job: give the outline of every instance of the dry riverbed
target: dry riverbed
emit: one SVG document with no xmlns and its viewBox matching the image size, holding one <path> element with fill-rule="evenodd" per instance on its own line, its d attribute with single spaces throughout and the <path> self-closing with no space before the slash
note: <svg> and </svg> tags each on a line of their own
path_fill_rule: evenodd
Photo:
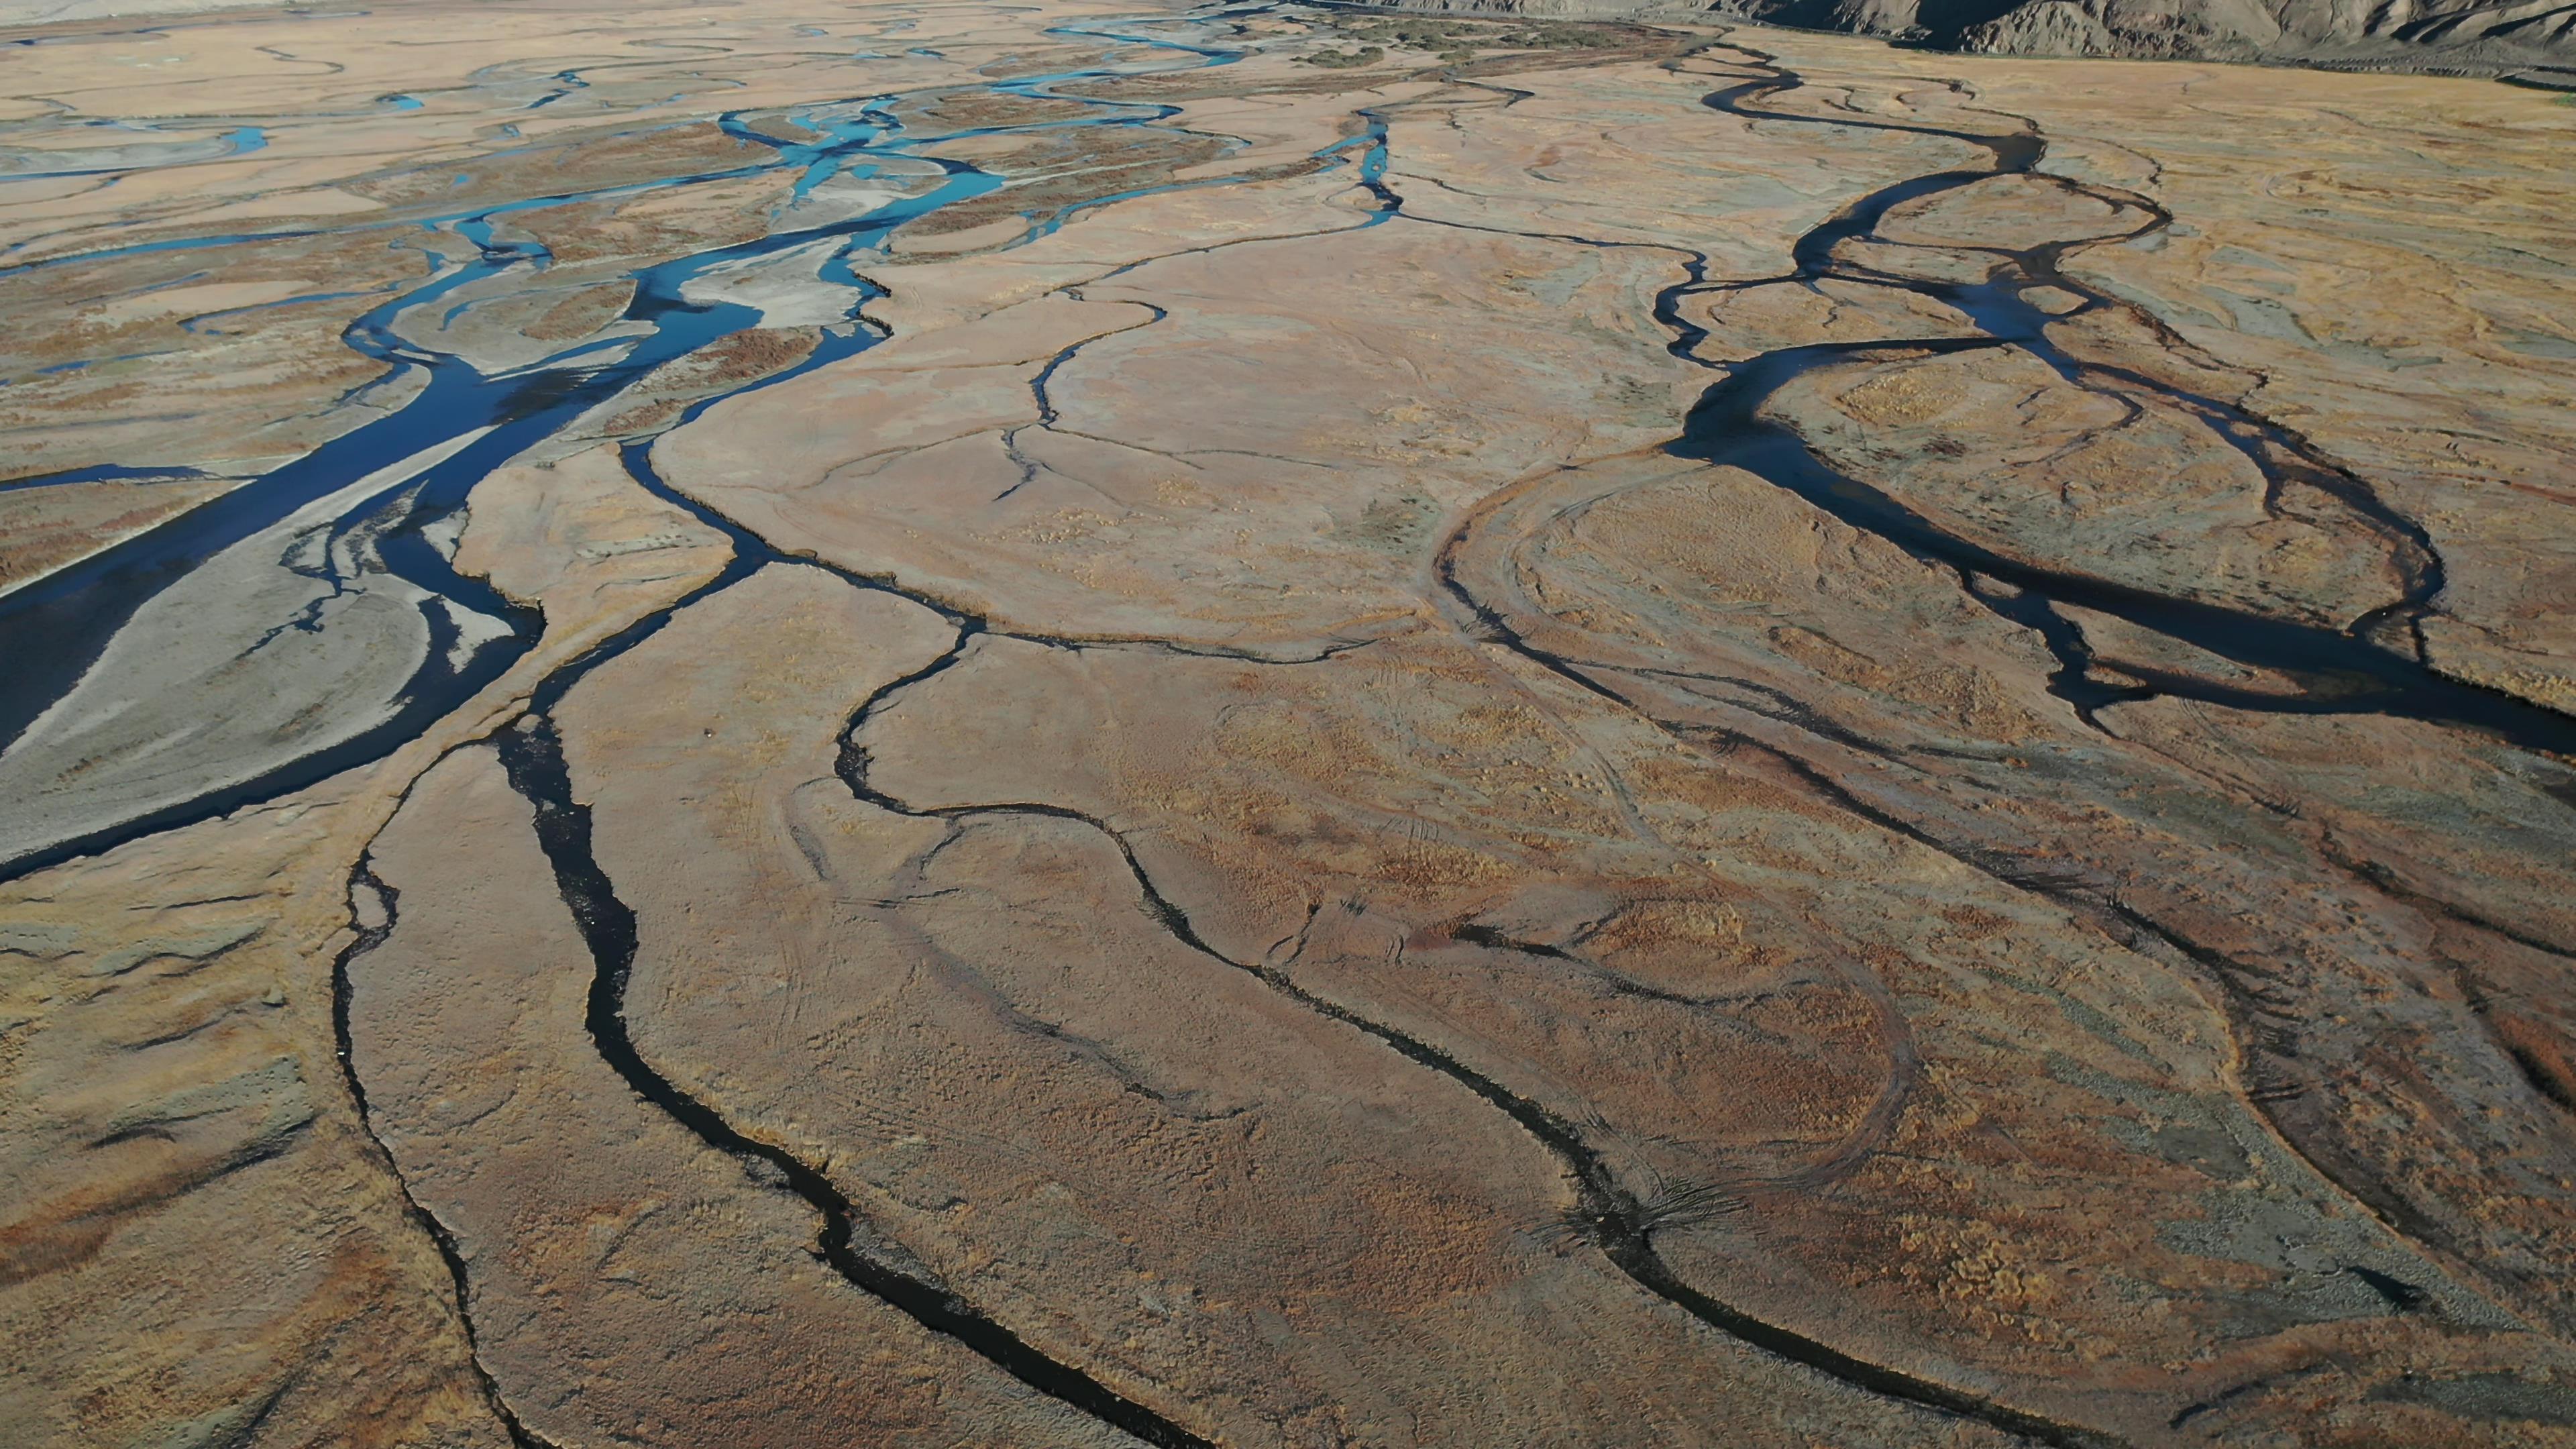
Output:
<svg viewBox="0 0 2576 1449">
<path fill-rule="evenodd" d="M 0 50 L 0 474 L 0 1103 L 0 1438 L 33 1445 L 2576 1445 L 2576 645 L 2570 108 L 2493 83 L 2137 63 L 2003 61 L 1716 25 L 911 3 L 595 7 L 428 3 L 365 15 L 247 11 L 28 28 Z"/>
</svg>

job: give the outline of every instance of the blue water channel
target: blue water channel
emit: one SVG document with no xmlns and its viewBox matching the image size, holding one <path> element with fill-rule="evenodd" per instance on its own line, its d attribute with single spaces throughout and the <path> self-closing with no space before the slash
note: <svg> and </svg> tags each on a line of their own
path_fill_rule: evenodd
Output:
<svg viewBox="0 0 2576 1449">
<path fill-rule="evenodd" d="M 453 236 L 473 248 L 458 261 L 424 237 L 422 249 L 441 270 L 355 319 L 342 335 L 349 348 L 426 380 L 410 402 L 199 508 L 0 598 L 0 741 L 11 741 L 73 685 L 140 605 L 208 558 L 383 469 L 488 428 L 443 461 L 352 505 L 331 525 L 335 536 L 362 526 L 383 532 L 383 565 L 430 593 L 510 625 L 509 635 L 471 650 L 453 650 L 458 629 L 442 607 L 425 608 L 434 643 L 389 722 L 251 783 L 118 827 L 120 837 L 225 811 L 305 785 L 389 752 L 499 675 L 537 640 L 542 620 L 477 579 L 457 574 L 422 530 L 455 511 L 488 473 L 664 365 L 759 322 L 757 310 L 731 303 L 690 301 L 684 293 L 696 279 L 829 238 L 842 242 L 820 275 L 856 293 L 846 326 L 830 327 L 805 361 L 748 387 L 765 386 L 840 361 L 882 340 L 857 309 L 882 293 L 854 269 L 895 230 L 941 208 L 999 189 L 1004 179 L 967 164 L 921 154 L 921 147 L 975 135 L 1079 127 L 1153 125 L 1179 108 L 1060 94 L 1055 86 L 1143 71 L 1227 66 L 1249 52 L 1209 42 L 1199 28 L 1222 11 L 1196 16 L 1186 40 L 1154 31 L 1183 17 L 1067 24 L 1046 33 L 1156 51 L 1150 64 L 1112 56 L 1090 67 L 987 84 L 990 93 L 1079 103 L 1086 113 L 1069 119 L 911 135 L 891 108 L 902 96 L 880 94 L 788 112 L 802 139 L 767 135 L 740 113 L 721 117 L 722 130 L 763 153 L 745 166 L 536 198 L 382 227 Z M 541 245 L 501 234 L 513 215 L 784 169 L 798 169 L 792 202 L 836 178 L 866 179 L 890 171 L 915 184 L 935 167 L 935 185 L 857 217 L 773 233 L 638 270 L 623 320 L 641 334 L 578 344 L 535 364 L 492 375 L 397 332 L 397 317 L 441 302 L 513 270 L 541 271 L 553 260 Z M 231 246 L 293 234 L 257 233 L 148 243 L 0 269 L 0 276 L 119 256 Z M 1337 166 L 1358 151 L 1362 181 L 1373 183 L 1384 166 L 1383 126 L 1317 154 Z M 1054 231 L 1070 215 L 1128 197 L 1214 183 L 1198 180 L 1105 195 L 1031 220 L 1025 241 Z M 11 491 L 119 474 L 106 467 L 13 482 Z M 403 510 L 403 522 L 387 530 L 387 510 Z M 100 842 L 65 842 L 51 856 Z"/>
<path fill-rule="evenodd" d="M 72 159 L 97 153 L 74 150 L 64 153 L 69 164 L 0 170 L 0 180 L 16 181 L 49 178 L 116 177 L 135 172 L 234 159 L 263 150 L 268 144 L 266 129 L 256 126 L 236 126 L 216 137 L 195 141 L 146 141 L 134 143 L 141 153 L 129 159 L 94 162 Z M 165 136 L 171 128 L 120 121 L 88 121 L 83 125 L 152 137 Z M 18 152 L 23 161 L 43 155 L 39 152 Z"/>
</svg>

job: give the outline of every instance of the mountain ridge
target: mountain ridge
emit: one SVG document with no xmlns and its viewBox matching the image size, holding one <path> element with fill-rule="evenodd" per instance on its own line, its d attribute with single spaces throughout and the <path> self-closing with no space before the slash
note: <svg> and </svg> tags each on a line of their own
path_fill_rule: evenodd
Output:
<svg viewBox="0 0 2576 1449">
<path fill-rule="evenodd" d="M 1592 18 L 1694 15 L 1868 36 L 1943 50 L 2000 55 L 2191 60 L 2498 77 L 2576 92 L 2576 0 L 1717 0 L 1705 5 L 1603 0 L 1353 0 L 1357 3 L 1392 10 Z"/>
</svg>

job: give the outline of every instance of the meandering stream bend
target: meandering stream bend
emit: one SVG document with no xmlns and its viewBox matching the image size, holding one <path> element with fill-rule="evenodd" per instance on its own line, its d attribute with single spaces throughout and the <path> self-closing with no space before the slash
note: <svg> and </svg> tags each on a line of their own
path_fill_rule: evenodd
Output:
<svg viewBox="0 0 2576 1449">
<path fill-rule="evenodd" d="M 690 301 L 689 285 L 717 271 L 827 240 L 841 243 L 822 275 L 851 294 L 847 317 L 804 362 L 748 386 L 765 386 L 847 358 L 880 340 L 857 309 L 878 291 L 860 271 L 865 253 L 906 223 L 999 186 L 1001 178 L 963 163 L 921 156 L 890 108 L 903 97 L 871 96 L 803 113 L 813 141 L 782 140 L 728 115 L 727 132 L 770 153 L 755 167 L 526 201 L 424 224 L 472 242 L 476 252 L 350 325 L 352 348 L 427 377 L 412 403 L 205 507 L 0 600 L 0 647 L 24 664 L 0 693 L 0 731 L 15 737 L 65 696 L 142 603 L 197 565 L 410 458 L 449 452 L 345 506 L 330 531 L 379 530 L 383 569 L 501 629 L 470 646 L 448 613 L 427 611 L 432 644 L 393 717 L 260 776 L 27 854 L 6 866 L 11 875 L 295 789 L 384 754 L 496 678 L 534 644 L 541 620 L 450 565 L 430 533 L 485 475 L 663 366 L 759 322 L 748 306 Z M 2470 726 L 2529 747 L 2576 754 L 2576 733 L 2563 718 L 2444 678 L 2398 647 L 2441 584 L 2440 561 L 2421 534 L 2350 478 L 2341 496 L 2409 561 L 2406 593 L 2344 632 L 2286 624 L 2017 561 L 1943 531 L 1880 492 L 1831 470 L 1761 405 L 1787 381 L 1816 368 L 1895 351 L 2020 346 L 2077 381 L 2088 369 L 2055 347 L 2022 292 L 2046 284 L 2110 306 L 2057 268 L 2069 241 L 2005 254 L 1986 283 L 1964 285 L 1859 274 L 1835 257 L 1840 243 L 1867 236 L 1892 207 L 1999 176 L 2033 174 L 2045 150 L 2035 133 L 1951 133 L 1992 156 L 1991 168 L 1918 177 L 1855 202 L 1797 244 L 1796 279 L 1835 276 L 1919 290 L 1975 318 L 1987 335 L 1788 348 L 1730 367 L 1691 412 L 1669 450 L 1678 457 L 1737 466 L 1929 561 L 2016 586 L 2011 600 L 1977 596 L 2046 639 L 2062 664 L 2055 688 L 2081 711 L 2159 691 L 2271 711 L 2384 713 Z M 492 375 L 404 335 L 398 319 L 474 284 L 547 265 L 543 250 L 501 236 L 509 212 L 701 183 L 770 167 L 799 168 L 798 197 L 833 178 L 898 158 L 941 173 L 922 191 L 853 219 L 788 231 L 643 269 L 622 319 L 643 329 L 629 341 L 577 345 L 528 367 Z M 551 708 L 584 674 L 662 627 L 668 608 L 549 676 L 503 750 L 512 782 L 533 802 L 547 853 L 597 960 L 588 1024 L 600 1051 L 641 1095 L 723 1151 L 775 1165 L 824 1218 L 821 1252 L 846 1278 L 1050 1394 L 1154 1444 L 1207 1444 L 1177 1421 L 1034 1349 L 959 1295 L 871 1261 L 853 1246 L 855 1209 L 820 1171 L 732 1126 L 664 1081 L 624 1036 L 624 963 L 634 950 L 633 919 L 596 865 L 552 735 Z M 1581 1187 L 1586 1240 L 1639 1285 L 1714 1328 L 1854 1385 L 2052 1445 L 2100 1445 L 2106 1436 L 1879 1365 L 1740 1312 L 1685 1284 L 1658 1259 L 1640 1211 L 1573 1126 L 1421 1042 L 1239 962 L 1227 961 L 1476 1093 L 1555 1153 Z M 2059 602 L 2097 610 L 2236 661 L 2293 674 L 2366 678 L 2369 688 L 2259 697 L 2179 676 L 2113 687 L 2096 680 L 2081 636 L 2053 611 Z M 2231 404 L 2124 376 L 2209 419 L 2270 473 L 2291 467 L 2334 473 L 2303 441 Z M 1160 124 L 1177 109 L 1064 95 L 1052 87 L 1129 72 L 1114 64 L 991 85 L 992 93 L 1081 102 L 1088 115 L 1002 130 Z M 636 481 L 726 534 L 735 552 L 724 572 L 673 610 L 784 558 L 757 535 L 661 483 L 638 440 L 624 449 Z M 1380 224 L 1405 218 L 1401 182 L 1391 183 L 1384 114 L 1360 109 L 1361 135 L 1315 153 L 1322 164 L 1351 163 Z M 1222 66 L 1248 52 L 1197 26 L 1164 35 L 1143 21 L 1057 30 Z M 1708 95 L 1706 105 L 1737 114 L 1836 126 L 1860 123 L 1764 111 L 1756 103 L 1800 83 L 1775 67 L 1773 75 Z M 1177 940 L 1213 957 L 1206 946 L 1120 841 L 1148 905 Z M 1676 300 L 1708 284 L 1696 259 L 1656 305 L 1686 356 L 1691 340 Z M 1046 234 L 1074 213 L 1169 187 L 1103 194 L 1030 220 L 1030 236 Z M 1482 628 L 1509 633 L 1497 614 L 1444 569 L 1443 587 Z M 1554 670 L 1616 700 L 1596 670 L 1508 639 Z M 843 769 L 853 793 L 893 810 L 906 806 L 870 791 L 862 758 Z M 997 803 L 973 811 L 1052 814 L 1108 826 L 1054 807 Z M 1042 424 L 1054 417 L 1045 387 L 1061 357 L 1033 382 Z M 946 609 L 964 641 L 989 625 Z M 731 392 L 692 403 L 690 418 Z"/>
<path fill-rule="evenodd" d="M 410 402 L 215 500 L 0 597 L 0 651 L 13 665 L 0 682 L 0 753 L 24 740 L 37 720 L 68 697 L 144 603 L 225 550 L 244 547 L 326 500 L 330 540 L 370 530 L 382 569 L 487 626 L 488 639 L 461 640 L 458 611 L 423 606 L 429 646 L 388 719 L 343 735 L 282 766 L 0 860 L 2 878 L 277 796 L 382 756 L 498 678 L 539 636 L 538 617 L 451 566 L 429 531 L 458 510 L 482 478 L 665 366 L 760 323 L 761 313 L 740 303 L 692 300 L 693 283 L 822 243 L 836 243 L 819 278 L 848 292 L 848 311 L 801 363 L 703 400 L 689 410 L 828 366 L 876 344 L 882 333 L 859 310 L 882 291 L 856 271 L 856 262 L 904 225 L 1002 186 L 1003 177 L 962 162 L 919 154 L 923 146 L 982 135 L 1093 127 L 1145 127 L 1170 118 L 1178 108 L 1064 94 L 1058 87 L 1157 69 L 1230 65 L 1247 52 L 1205 43 L 1202 20 L 1071 23 L 1046 33 L 1141 51 L 1140 57 L 984 85 L 983 93 L 1079 105 L 1082 116 L 912 136 L 888 108 L 906 97 L 882 94 L 793 112 L 814 140 L 771 138 L 738 114 L 719 118 L 725 133 L 770 153 L 751 165 L 547 196 L 404 225 L 469 242 L 473 253 L 454 263 L 423 242 L 432 275 L 359 316 L 343 334 L 351 349 L 426 381 Z M 783 230 L 639 269 L 613 340 L 579 342 L 541 360 L 494 375 L 408 335 L 401 322 L 481 283 L 541 273 L 552 259 L 537 242 L 503 236 L 513 215 L 720 182 L 779 167 L 797 171 L 796 201 L 830 178 L 939 179 L 854 218 Z M 146 252 L 218 248 L 277 234 L 211 236 L 23 263 L 0 275 Z M 1079 211 L 1200 181 L 1084 199 L 1029 221 L 1032 240 Z M 12 483 L 22 489 L 110 476 L 112 469 L 93 468 Z M 1339 141 L 1318 160 L 1341 165 L 1351 143 Z M 354 483 L 382 480 L 349 498 Z"/>
</svg>

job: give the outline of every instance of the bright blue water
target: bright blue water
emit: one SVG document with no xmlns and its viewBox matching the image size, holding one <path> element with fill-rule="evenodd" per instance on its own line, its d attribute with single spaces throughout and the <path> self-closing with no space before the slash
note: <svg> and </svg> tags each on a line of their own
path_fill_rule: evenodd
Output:
<svg viewBox="0 0 2576 1449">
<path fill-rule="evenodd" d="M 807 360 L 756 387 L 808 372 L 873 346 L 881 335 L 857 316 L 859 304 L 882 293 L 855 269 L 899 226 L 1003 184 L 972 165 L 919 154 L 927 142 L 1002 131 L 1153 124 L 1176 109 L 1061 95 L 1050 87 L 1138 70 L 1114 57 L 1090 68 L 991 84 L 991 92 L 1078 102 L 1086 111 L 1076 118 L 911 137 L 894 110 L 895 96 L 872 95 L 792 113 L 805 139 L 770 137 L 739 116 L 723 117 L 723 130 L 764 153 L 742 166 L 541 197 L 377 228 L 449 235 L 474 248 L 461 262 L 423 245 L 436 270 L 422 283 L 380 303 L 348 326 L 343 340 L 360 354 L 425 374 L 427 384 L 409 403 L 174 521 L 0 599 L 0 652 L 13 666 L 0 681 L 0 738 L 12 738 L 72 683 L 140 604 L 205 559 L 387 465 L 484 428 L 492 430 L 387 497 L 363 500 L 333 526 L 341 531 L 400 507 L 408 516 L 382 549 L 388 567 L 433 594 L 514 624 L 515 632 L 450 667 L 444 645 L 455 633 L 442 608 L 425 609 L 439 638 L 393 723 L 198 808 L 223 808 L 277 793 L 384 753 L 500 673 L 533 642 L 541 621 L 449 566 L 420 529 L 460 507 L 469 490 L 492 470 L 661 366 L 757 322 L 756 312 L 734 304 L 689 302 L 684 289 L 707 274 L 829 238 L 840 242 L 821 272 L 858 299 Z M 494 376 L 395 330 L 402 314 L 458 316 L 465 289 L 512 271 L 542 272 L 553 260 L 540 244 L 502 239 L 496 228 L 514 214 L 718 181 L 781 168 L 797 171 L 782 227 L 757 240 L 716 248 L 640 270 L 624 321 L 643 324 L 641 336 L 572 346 L 534 365 Z M 937 168 L 936 185 L 853 218 L 797 227 L 794 204 L 834 177 L 871 178 L 891 168 L 916 185 L 926 167 Z M 1157 21 L 1076 23 L 1050 31 L 1225 66 L 1244 52 L 1156 32 Z M 297 234 L 275 231 L 149 243 L 0 269 L 4 277 L 77 261 L 221 247 Z M 1361 151 L 1360 177 L 1371 184 L 1384 168 L 1383 127 L 1318 155 Z M 1055 230 L 1069 214 L 1202 181 L 1107 195 L 1032 222 L 1031 238 Z M 110 474 L 95 469 L 15 484 L 32 488 Z M 266 144 L 254 127 L 234 133 L 235 155 Z M 566 70 L 540 106 L 584 85 Z"/>
<path fill-rule="evenodd" d="M 0 174 L 0 179 L 14 180 L 100 176 L 115 177 L 138 171 L 226 160 L 264 149 L 267 144 L 265 129 L 255 126 L 240 126 L 220 137 L 221 150 L 174 160 L 144 160 L 118 165 L 74 165 L 42 169 L 16 170 Z M 118 121 L 90 121 L 87 125 L 151 134 L 161 134 L 160 127 Z M 163 146 L 185 146 L 196 143 L 175 142 Z"/>
<path fill-rule="evenodd" d="M 587 88 L 587 82 L 581 79 L 578 70 L 566 70 L 558 73 L 552 78 L 561 83 L 561 88 L 550 92 L 527 105 L 524 109 L 535 109 L 550 105 L 577 90 Z"/>
</svg>

